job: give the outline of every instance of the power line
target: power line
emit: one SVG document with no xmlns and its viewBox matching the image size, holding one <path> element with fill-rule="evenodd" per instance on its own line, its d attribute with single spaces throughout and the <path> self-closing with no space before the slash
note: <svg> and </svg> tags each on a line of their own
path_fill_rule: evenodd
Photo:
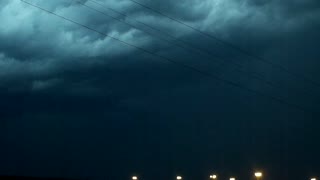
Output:
<svg viewBox="0 0 320 180">
<path fill-rule="evenodd" d="M 235 87 L 239 88 L 266 98 L 269 98 L 282 104 L 284 104 L 290 107 L 298 109 L 304 112 L 310 112 L 314 113 L 313 110 L 306 109 L 305 107 L 295 104 L 286 101 L 280 98 L 266 94 L 261 92 L 241 85 L 229 80 L 224 79 L 218 76 L 216 76 L 210 73 L 202 71 L 196 68 L 186 64 L 172 60 L 172 59 L 165 56 L 159 55 L 153 52 L 140 47 L 127 42 L 99 31 L 70 19 L 43 8 L 34 4 L 28 2 L 23 0 L 19 0 L 22 2 L 39 9 L 50 14 L 62 19 L 65 20 L 89 30 L 99 34 L 105 37 L 107 37 L 116 41 L 118 41 L 128 46 L 136 49 L 145 53 L 159 58 L 174 64 L 199 73 L 205 76 L 207 76 L 218 81 L 220 81 Z"/>
<path fill-rule="evenodd" d="M 129 23 L 125 21 L 120 18 L 117 18 L 103 12 L 99 10 L 87 5 L 84 3 L 78 1 L 78 3 L 87 8 L 91 10 L 101 14 L 108 17 L 125 24 L 138 30 L 139 30 L 152 37 L 154 37 L 159 40 L 178 47 L 184 50 L 186 50 L 186 52 L 190 53 L 190 50 L 193 50 L 193 48 L 187 48 L 176 43 L 170 41 L 164 38 L 159 37 L 147 31 L 141 29 L 136 26 Z M 226 63 L 224 60 L 220 59 L 218 60 L 217 58 L 214 60 L 219 62 L 219 65 Z M 201 51 L 197 51 L 196 53 L 200 55 L 203 55 Z M 236 63 L 233 63 L 236 65 L 240 67 L 241 69 L 241 65 Z M 96 3 L 97 2 L 93 2 L 95 1 L 88 0 L 88 1 Z M 118 13 L 122 15 L 124 15 L 124 14 L 118 12 Z M 111 10 L 113 9 L 111 8 L 107 8 Z M 113 12 L 117 12 L 114 9 Z M 97 4 L 102 5 L 98 3 L 97 3 Z M 124 16 L 128 17 L 127 16 L 127 15 Z M 146 25 L 148 24 L 143 24 Z"/>
<path fill-rule="evenodd" d="M 214 55 L 214 60 L 219 62 L 218 66 L 222 66 L 227 61 L 232 64 L 236 65 L 237 71 L 238 71 L 245 74 L 246 76 L 255 78 L 256 79 L 263 82 L 268 85 L 275 88 L 283 88 L 282 86 L 277 84 L 272 81 L 263 78 L 263 74 L 256 72 L 250 72 L 243 70 L 243 67 L 239 64 L 227 60 L 221 57 L 220 58 Z M 116 18 L 103 12 L 99 10 L 89 6 L 82 2 L 78 1 L 78 3 L 87 8 L 91 10 L 101 14 L 108 17 L 125 24 L 129 26 L 139 30 L 151 36 L 156 38 L 161 41 L 163 41 L 169 44 L 172 44 L 184 50 L 187 50 L 187 53 L 189 49 L 188 49 L 183 46 L 180 45 L 172 42 L 166 39 L 156 36 L 152 34 L 147 31 L 142 30 L 139 28 L 129 23 L 128 23 L 120 18 Z M 114 8 L 107 7 L 93 0 L 87 0 L 94 3 L 104 8 L 108 9 L 121 15 L 125 17 L 129 17 L 126 14 L 113 9 Z M 135 21 L 153 29 L 161 33 L 163 33 L 163 31 L 158 30 L 158 29 L 148 25 L 148 24 L 135 20 Z M 313 96 L 313 94 L 312 94 L 307 91 L 303 90 L 298 90 L 302 93 L 307 94 L 311 96 Z M 198 50 L 197 47 L 190 46 L 192 51 L 193 50 L 195 49 Z M 178 40 L 173 36 L 169 34 L 168 36 L 171 38 L 174 38 L 174 40 Z M 189 45 L 187 42 L 183 42 L 184 44 Z M 200 52 L 203 52 L 202 48 L 201 50 L 200 48 Z M 210 52 L 205 52 L 211 55 Z M 299 95 L 298 93 L 295 94 Z M 205 59 L 208 60 L 210 59 Z"/>
<path fill-rule="evenodd" d="M 224 60 L 222 58 L 222 57 L 217 54 L 214 54 L 211 52 L 202 48 L 196 47 L 192 45 L 191 45 L 187 42 L 182 39 L 178 39 L 178 38 L 172 35 L 171 34 L 164 31 L 158 29 L 148 24 L 138 20 L 133 20 L 136 22 L 151 29 L 167 36 L 171 38 L 175 41 L 179 42 L 190 47 L 191 48 L 201 52 L 202 53 L 206 53 L 208 55 L 212 56 L 216 58 Z M 114 12 L 121 15 L 125 17 L 128 17 L 128 15 L 122 12 L 116 10 L 112 8 L 106 6 L 94 0 L 87 0 L 98 5 L 104 8 Z M 236 65 L 241 66 L 240 64 L 234 63 Z"/>
<path fill-rule="evenodd" d="M 304 76 L 291 71 L 284 67 L 278 64 L 276 64 L 259 56 L 255 55 L 252 53 L 235 45 L 231 43 L 221 39 L 215 36 L 198 29 L 173 17 L 161 12 L 162 11 L 157 10 L 139 2 L 134 0 L 128 0 L 144 8 L 154 12 L 169 19 L 178 23 L 202 35 L 219 42 L 220 43 L 229 46 L 233 49 L 238 51 L 244 54 L 261 62 L 268 64 L 274 68 L 277 68 L 295 77 L 300 79 L 311 83 L 316 86 L 320 87 L 320 83 Z"/>
<path fill-rule="evenodd" d="M 23 0 L 19 0 L 29 5 L 39 9 L 53 15 L 58 17 L 75 24 L 83 27 L 91 31 L 93 31 L 103 36 L 120 42 L 126 45 L 134 48 L 141 51 L 151 55 L 153 55 L 166 60 L 172 63 L 181 65 L 188 69 L 195 71 L 204 75 L 209 76 L 210 74 L 206 72 L 201 71 L 191 66 L 181 63 L 174 61 L 164 56 L 160 55 L 148 50 L 132 44 L 115 37 L 109 35 L 94 29 L 88 26 L 82 24 L 70 19 L 60 15 L 48 10 L 36 5 Z"/>
<path fill-rule="evenodd" d="M 185 48 L 185 47 L 178 44 L 172 42 L 166 39 L 159 37 L 156 36 L 151 33 L 150 33 L 147 31 L 142 30 L 136 26 L 129 23 L 125 21 L 120 18 L 117 18 L 107 14 L 99 10 L 87 5 L 84 3 L 78 1 L 78 3 L 87 8 L 91 10 L 96 12 L 113 19 L 136 29 L 142 32 L 143 32 L 148 35 L 156 38 L 161 41 L 163 41 L 169 44 L 172 44 L 180 48 L 188 51 L 189 53 L 189 49 Z M 222 63 L 224 63 L 223 61 Z"/>
</svg>

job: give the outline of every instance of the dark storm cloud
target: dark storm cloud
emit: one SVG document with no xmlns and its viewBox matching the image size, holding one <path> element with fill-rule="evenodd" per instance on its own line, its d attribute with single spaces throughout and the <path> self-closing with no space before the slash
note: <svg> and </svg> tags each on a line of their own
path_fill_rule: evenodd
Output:
<svg viewBox="0 0 320 180">
<path fill-rule="evenodd" d="M 29 76 L 40 78 L 52 74 L 61 73 L 62 69 L 75 69 L 90 65 L 92 66 L 117 60 L 116 56 L 131 56 L 135 50 L 124 45 L 69 23 L 31 7 L 19 1 L 2 1 L 1 18 L 2 25 L 0 30 L 1 72 L 2 79 L 11 79 L 17 76 L 25 78 Z M 270 39 L 285 34 L 293 34 L 298 30 L 305 27 L 319 19 L 319 14 L 317 10 L 320 4 L 316 1 L 238 1 L 229 0 L 225 1 L 203 1 L 193 0 L 191 1 L 142 1 L 142 2 L 165 12 L 170 15 L 186 21 L 197 27 L 206 31 L 211 31 L 226 39 L 245 46 L 257 48 L 261 45 L 262 53 L 266 53 Z M 168 51 L 167 44 L 162 43 L 138 30 L 83 7 L 76 1 L 59 0 L 61 1 L 29 1 L 38 5 L 75 20 L 113 36 L 142 47 L 155 47 L 151 49 L 159 53 Z M 199 39 L 199 35 L 189 29 L 140 7 L 129 1 L 98 1 L 106 6 L 128 13 L 128 16 L 147 23 L 171 33 L 177 37 L 195 37 L 199 44 L 207 44 L 212 41 L 204 37 Z M 91 2 L 82 1 L 93 7 L 115 16 L 115 15 Z M 227 48 L 219 46 L 213 46 L 217 51 L 230 53 Z M 250 41 L 244 41 L 244 37 L 251 38 Z M 176 53 L 171 51 L 174 58 Z M 245 42 L 250 44 L 240 43 Z"/>
<path fill-rule="evenodd" d="M 19 1 L 2 1 L 1 19 L 2 25 L 0 37 L 1 37 L 2 62 L 13 63 L 20 61 L 17 65 L 9 65 L 13 68 L 21 63 L 31 63 L 27 61 L 32 61 L 40 63 L 52 63 L 56 62 L 63 63 L 72 57 L 76 58 L 81 57 L 105 57 L 109 60 L 111 55 L 128 54 L 133 50 L 128 50 L 128 47 L 113 41 L 108 38 L 103 38 L 99 35 L 68 23 L 63 23 L 62 20 L 44 13 L 28 6 Z M 179 14 L 181 19 L 185 19 L 196 26 L 202 29 L 223 32 L 222 36 L 235 36 L 228 33 L 234 31 L 233 27 L 238 30 L 257 31 L 256 34 L 263 33 L 267 33 L 269 37 L 280 32 L 278 31 L 292 33 L 298 28 L 303 28 L 309 22 L 315 21 L 319 16 L 317 9 L 320 5 L 315 1 L 287 1 L 270 1 L 266 2 L 256 1 L 200 1 L 195 0 L 182 2 L 170 1 L 145 1 L 145 3 L 163 10 L 176 17 L 175 13 Z M 147 46 L 155 41 L 150 37 L 131 27 L 126 26 L 118 22 L 91 11 L 83 7 L 76 2 L 62 0 L 60 1 L 47 2 L 41 1 L 30 1 L 58 13 L 79 21 L 84 24 L 89 25 L 106 33 L 137 45 Z M 135 11 L 130 11 L 130 16 L 144 20 L 148 23 L 156 22 L 160 26 L 167 26 L 167 30 L 179 33 L 175 36 L 191 36 L 194 32 L 187 30 L 183 27 L 168 20 L 153 14 L 127 1 L 106 1 L 105 6 L 111 6 L 124 12 L 128 9 L 135 9 Z M 87 4 L 96 8 L 92 2 Z M 293 10 L 282 10 L 289 8 Z M 12 62 L 8 62 L 7 57 Z M 193 19 L 188 18 L 189 15 Z"/>
<path fill-rule="evenodd" d="M 319 149 L 319 145 L 311 140 L 316 138 L 317 117 L 300 110 L 211 79 L 200 74 L 148 55 L 138 50 L 63 20 L 16 0 L 0 0 L 0 108 L 1 118 L 0 139 L 9 148 L 0 150 L 8 155 L 0 158 L 0 173 L 65 176 L 104 177 L 106 169 L 110 170 L 112 178 L 124 177 L 134 171 L 145 172 L 147 177 L 157 173 L 161 179 L 161 168 L 177 173 L 183 172 L 192 174 L 195 163 L 200 166 L 196 170 L 210 169 L 212 164 L 218 170 L 223 165 L 234 170 L 244 162 L 244 168 L 254 168 L 265 165 L 281 175 L 281 167 L 275 167 L 274 162 L 284 166 L 289 158 L 296 157 L 298 162 L 292 162 L 291 170 L 299 169 L 297 164 L 309 164 L 305 168 L 317 169 L 311 155 Z M 238 51 L 199 34 L 171 20 L 149 11 L 127 0 L 99 0 L 103 5 L 127 14 L 127 17 L 103 8 L 88 0 L 80 1 L 91 7 L 138 27 L 138 30 L 86 8 L 74 0 L 28 0 L 30 2 L 112 36 L 162 55 L 260 91 L 315 110 L 319 108 L 319 88 L 301 79 L 297 79 L 264 63 L 256 62 Z M 286 68 L 319 82 L 319 58 L 320 4 L 317 0 L 180 0 L 142 0 L 139 1 L 195 27 L 250 51 Z M 141 21 L 197 46 L 224 57 L 226 61 L 221 67 L 211 56 L 184 50 L 142 32 L 147 30 L 158 37 L 167 37 L 142 26 L 133 20 Z M 265 79 L 274 82 L 283 88 L 273 88 L 258 80 L 238 71 L 230 62 L 237 62 L 252 71 L 261 73 Z M 301 91 L 307 91 L 313 95 L 301 95 Z M 292 150 L 286 154 L 286 145 L 290 146 Z"/>
</svg>

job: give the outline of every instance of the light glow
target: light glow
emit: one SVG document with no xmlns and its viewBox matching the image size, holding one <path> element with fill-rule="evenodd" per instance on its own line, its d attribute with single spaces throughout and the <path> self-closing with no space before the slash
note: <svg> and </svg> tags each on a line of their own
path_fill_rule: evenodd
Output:
<svg viewBox="0 0 320 180">
<path fill-rule="evenodd" d="M 217 179 L 217 175 L 210 175 L 210 179 Z"/>
<path fill-rule="evenodd" d="M 255 177 L 259 178 L 262 177 L 262 173 L 260 172 L 255 172 L 254 176 L 255 174 Z"/>
</svg>

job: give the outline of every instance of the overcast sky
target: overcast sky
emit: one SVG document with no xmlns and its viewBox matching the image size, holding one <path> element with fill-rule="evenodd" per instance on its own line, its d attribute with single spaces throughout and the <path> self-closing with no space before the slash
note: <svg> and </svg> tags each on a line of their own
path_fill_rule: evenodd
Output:
<svg viewBox="0 0 320 180">
<path fill-rule="evenodd" d="M 5 147 L 0 149 L 0 174 L 86 178 L 125 179 L 136 173 L 147 179 L 156 174 L 158 179 L 173 177 L 178 173 L 194 178 L 205 177 L 212 171 L 220 172 L 225 177 L 232 175 L 246 178 L 253 169 L 266 169 L 270 178 L 288 178 L 288 173 L 300 169 L 296 176 L 310 176 L 315 172 L 320 172 L 319 159 L 320 144 L 318 140 L 320 97 L 319 45 L 320 37 L 320 2 L 315 0 L 135 0 L 176 19 L 179 23 L 149 10 L 129 0 L 54 0 L 27 0 L 27 2 L 83 25 L 75 24 L 17 0 L 0 0 L 0 146 Z M 255 55 L 253 57 L 203 34 L 199 30 Z M 97 31 L 87 30 L 84 26 Z M 141 49 L 153 54 L 144 53 Z"/>
</svg>

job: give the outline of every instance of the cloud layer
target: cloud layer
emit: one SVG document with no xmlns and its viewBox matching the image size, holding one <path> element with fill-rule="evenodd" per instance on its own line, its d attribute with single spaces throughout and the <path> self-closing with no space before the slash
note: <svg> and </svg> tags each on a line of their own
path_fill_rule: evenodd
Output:
<svg viewBox="0 0 320 180">
<path fill-rule="evenodd" d="M 32 73 L 42 69 L 50 73 L 65 65 L 72 66 L 74 62 L 81 64 L 89 64 L 76 59 L 96 58 L 104 60 L 91 60 L 105 63 L 115 60 L 114 56 L 130 56 L 137 50 L 100 35 L 41 11 L 19 1 L 2 1 L 1 16 L 2 25 L 0 31 L 1 47 L 1 63 L 7 65 L 1 66 L 3 69 L 2 76 L 12 76 L 13 70 L 18 74 L 32 75 Z M 305 1 L 235 1 L 231 0 L 225 1 L 198 1 L 194 0 L 181 2 L 145 1 L 141 2 L 158 9 L 201 30 L 214 33 L 227 40 L 246 46 L 262 46 L 262 51 L 267 51 L 268 39 L 276 38 L 299 31 L 316 23 L 319 18 L 319 3 L 311 0 Z M 141 47 L 154 47 L 156 52 L 167 51 L 169 45 L 158 40 L 141 31 L 91 10 L 74 1 L 61 0 L 52 2 L 36 1 L 29 1 L 35 4 L 100 31 L 111 36 Z M 199 37 L 197 33 L 168 19 L 153 13 L 129 1 L 99 1 L 99 3 L 119 11 L 127 13 L 126 22 L 134 24 L 138 20 L 170 33 L 176 37 Z M 91 1 L 86 1 L 87 5 L 104 12 L 109 15 L 117 18 L 121 16 L 98 5 Z M 209 39 L 200 37 L 199 41 L 203 44 L 213 42 Z M 214 51 L 224 51 L 225 47 L 214 47 Z M 25 71 L 19 71 L 19 66 L 26 66 Z M 35 64 L 35 70 L 28 64 Z M 147 31 L 146 27 L 140 29 Z M 36 67 L 43 67 L 39 70 Z"/>
</svg>

